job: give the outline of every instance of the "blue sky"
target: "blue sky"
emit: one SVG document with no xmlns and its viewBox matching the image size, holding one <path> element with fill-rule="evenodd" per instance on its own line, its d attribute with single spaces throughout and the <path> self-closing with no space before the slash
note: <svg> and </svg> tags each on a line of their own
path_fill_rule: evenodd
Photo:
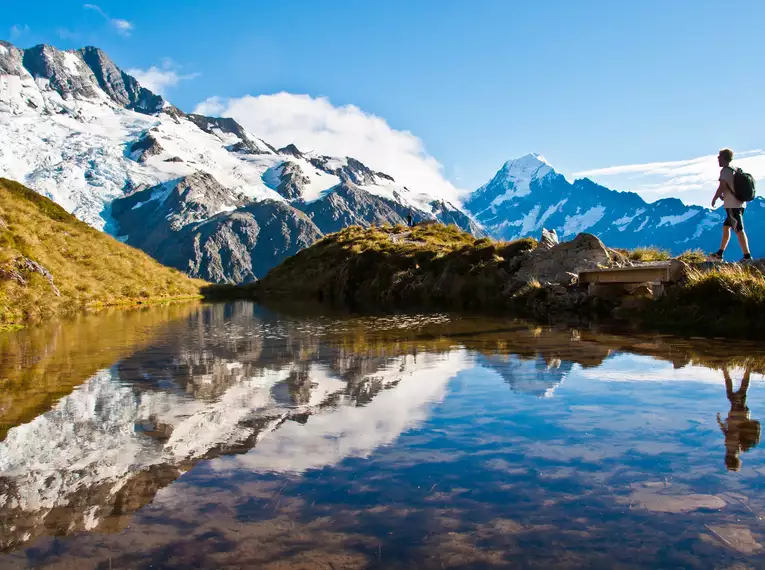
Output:
<svg viewBox="0 0 765 570">
<path fill-rule="evenodd" d="M 225 102 L 214 108 L 225 113 L 239 98 L 285 92 L 327 98 L 332 108 L 359 107 L 365 117 L 382 117 L 393 132 L 410 131 L 422 144 L 413 151 L 441 164 L 443 176 L 459 188 L 472 189 L 487 181 L 505 160 L 533 151 L 542 153 L 561 173 L 589 172 L 619 189 L 637 189 L 652 200 L 673 190 L 665 184 L 675 173 L 647 181 L 639 170 L 596 172 L 606 167 L 679 161 L 681 169 L 725 145 L 741 151 L 760 148 L 765 119 L 761 98 L 764 85 L 759 37 L 765 16 L 765 2 L 688 0 L 624 2 L 585 0 L 490 1 L 420 0 L 291 2 L 178 0 L 122 2 L 99 0 L 86 7 L 84 2 L 60 1 L 6 2 L 0 14 L 0 37 L 25 47 L 44 42 L 68 49 L 90 44 L 101 47 L 123 68 L 146 72 L 154 67 L 155 77 L 163 77 L 166 97 L 186 111 L 214 96 Z M 681 189 L 684 200 L 692 202 L 699 185 Z M 699 201 L 706 203 L 714 190 L 712 182 Z M 753 170 L 765 169 L 756 152 Z M 291 103 L 284 99 L 278 113 Z M 288 124 L 297 128 L 293 113 Z"/>
</svg>

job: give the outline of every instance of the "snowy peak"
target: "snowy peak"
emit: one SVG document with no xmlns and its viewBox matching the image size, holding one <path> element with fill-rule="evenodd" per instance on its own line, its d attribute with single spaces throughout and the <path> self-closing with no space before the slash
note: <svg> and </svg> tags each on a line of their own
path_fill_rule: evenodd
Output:
<svg viewBox="0 0 765 570">
<path fill-rule="evenodd" d="M 531 183 L 536 180 L 541 180 L 555 171 L 542 155 L 535 153 L 531 153 L 517 159 L 507 161 L 491 181 L 498 185 L 504 186 L 511 193 L 498 196 L 497 204 L 514 196 L 522 196 L 531 192 Z"/>
<path fill-rule="evenodd" d="M 541 154 L 531 153 L 522 157 L 507 161 L 487 184 L 476 190 L 466 203 L 467 210 L 480 213 L 490 210 L 494 210 L 503 203 L 511 200 L 527 196 L 532 193 L 532 187 L 547 177 L 558 174 Z"/>
<path fill-rule="evenodd" d="M 526 178 L 531 179 L 541 178 L 554 171 L 553 167 L 550 164 L 541 154 L 535 153 L 530 153 L 516 159 L 508 160 L 503 166 L 499 173 L 504 173 L 508 176 L 520 179 Z"/>
<path fill-rule="evenodd" d="M 0 101 L 10 106 L 10 111 L 19 112 L 31 109 L 54 111 L 66 106 L 64 102 L 83 100 L 110 104 L 147 114 L 161 112 L 167 105 L 162 98 L 141 86 L 136 79 L 120 70 L 102 50 L 91 46 L 78 50 L 62 51 L 48 45 L 40 45 L 27 49 L 19 49 L 7 42 L 0 42 Z"/>
</svg>

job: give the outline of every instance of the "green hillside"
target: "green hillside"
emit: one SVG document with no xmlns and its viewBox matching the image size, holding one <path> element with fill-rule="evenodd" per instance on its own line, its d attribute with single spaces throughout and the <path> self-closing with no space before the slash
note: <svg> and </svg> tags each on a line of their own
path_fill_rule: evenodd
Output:
<svg viewBox="0 0 765 570">
<path fill-rule="evenodd" d="M 131 305 L 186 298 L 198 297 L 202 281 L 191 279 L 175 269 L 164 267 L 144 253 L 124 244 L 78 220 L 52 201 L 16 182 L 0 178 L 0 327 L 6 328 L 28 321 L 40 320 L 89 308 L 118 305 Z"/>
</svg>

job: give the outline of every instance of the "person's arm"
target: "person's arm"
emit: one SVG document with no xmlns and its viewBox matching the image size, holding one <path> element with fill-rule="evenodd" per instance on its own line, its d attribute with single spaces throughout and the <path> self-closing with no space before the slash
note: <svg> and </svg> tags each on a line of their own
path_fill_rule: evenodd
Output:
<svg viewBox="0 0 765 570">
<path fill-rule="evenodd" d="M 722 199 L 725 191 L 725 189 L 726 183 L 721 180 L 720 179 L 718 188 L 713 198 L 712 203 L 712 207 L 714 208 L 718 199 Z"/>
<path fill-rule="evenodd" d="M 718 411 L 717 416 L 717 421 L 721 430 L 724 435 L 727 435 L 728 429 L 727 431 L 727 426 L 721 419 L 720 413 Z"/>
</svg>

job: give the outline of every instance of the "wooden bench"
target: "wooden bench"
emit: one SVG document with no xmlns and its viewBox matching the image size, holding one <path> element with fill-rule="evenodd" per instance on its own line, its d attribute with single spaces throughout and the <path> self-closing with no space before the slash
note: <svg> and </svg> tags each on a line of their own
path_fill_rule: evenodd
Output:
<svg viewBox="0 0 765 570">
<path fill-rule="evenodd" d="M 658 264 L 642 265 L 634 267 L 611 268 L 607 269 L 586 271 L 579 273 L 579 284 L 629 284 L 652 283 L 675 283 L 680 277 L 669 262 Z"/>
</svg>

